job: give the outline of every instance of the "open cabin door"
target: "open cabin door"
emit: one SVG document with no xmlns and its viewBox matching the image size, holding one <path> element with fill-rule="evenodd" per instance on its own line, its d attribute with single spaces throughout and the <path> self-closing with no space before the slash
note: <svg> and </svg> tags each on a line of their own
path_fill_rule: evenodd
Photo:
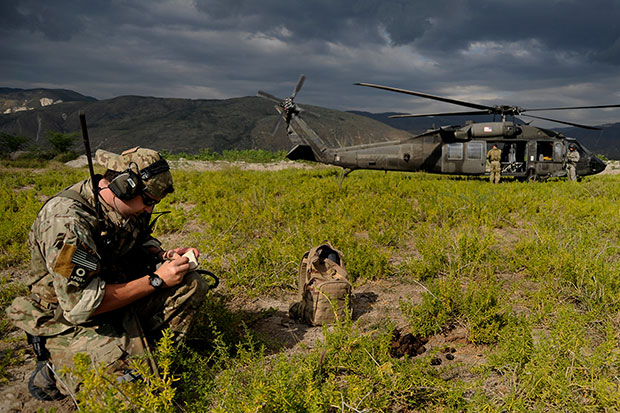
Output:
<svg viewBox="0 0 620 413">
<path fill-rule="evenodd" d="M 469 141 L 467 142 L 456 142 L 443 144 L 442 149 L 442 173 L 483 174 L 485 171 L 486 149 L 485 141 Z"/>
<path fill-rule="evenodd" d="M 530 141 L 528 150 L 530 163 L 529 161 L 528 169 L 533 169 L 538 176 L 556 176 L 564 174 L 564 164 L 566 148 L 563 142 L 547 140 Z"/>
</svg>

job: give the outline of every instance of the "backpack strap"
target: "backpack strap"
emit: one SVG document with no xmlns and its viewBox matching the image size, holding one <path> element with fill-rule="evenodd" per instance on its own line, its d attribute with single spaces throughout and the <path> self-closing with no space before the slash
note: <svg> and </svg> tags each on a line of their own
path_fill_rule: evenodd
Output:
<svg viewBox="0 0 620 413">
<path fill-rule="evenodd" d="M 71 199 L 76 201 L 80 203 L 88 213 L 89 212 L 91 215 L 96 216 L 96 211 L 92 207 L 81 194 L 76 191 L 69 188 L 67 188 L 62 191 L 53 197 L 62 197 Z"/>
<path fill-rule="evenodd" d="M 298 299 L 303 299 L 303 296 L 305 289 L 307 281 L 307 273 L 308 275 L 307 269 L 308 261 L 307 259 L 310 252 L 306 252 L 302 257 L 299 266 L 297 281 L 298 293 Z"/>
</svg>

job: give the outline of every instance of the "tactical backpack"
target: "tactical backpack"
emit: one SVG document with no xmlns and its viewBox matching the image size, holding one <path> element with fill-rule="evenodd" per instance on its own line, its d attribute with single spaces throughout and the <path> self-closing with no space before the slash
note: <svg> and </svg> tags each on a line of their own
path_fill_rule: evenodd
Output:
<svg viewBox="0 0 620 413">
<path fill-rule="evenodd" d="M 348 279 L 348 275 L 346 271 L 342 253 L 334 248 L 328 242 L 311 249 L 304 254 L 299 265 L 298 280 L 298 297 L 299 301 L 291 305 L 289 312 L 291 318 L 298 319 L 310 325 L 320 325 L 324 323 L 331 323 L 337 320 L 344 320 L 346 314 L 350 312 L 350 304 L 352 286 Z"/>
</svg>

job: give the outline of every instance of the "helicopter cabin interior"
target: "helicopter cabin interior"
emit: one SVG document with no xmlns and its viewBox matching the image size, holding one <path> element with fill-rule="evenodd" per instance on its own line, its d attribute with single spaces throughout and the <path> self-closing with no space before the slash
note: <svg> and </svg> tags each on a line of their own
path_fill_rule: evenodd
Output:
<svg viewBox="0 0 620 413">
<path fill-rule="evenodd" d="M 501 162 L 501 168 L 502 174 L 521 174 L 526 172 L 527 156 L 527 141 L 513 141 L 511 142 L 497 142 L 498 148 L 502 149 Z M 493 143 L 490 142 L 489 149 L 492 147 Z"/>
</svg>

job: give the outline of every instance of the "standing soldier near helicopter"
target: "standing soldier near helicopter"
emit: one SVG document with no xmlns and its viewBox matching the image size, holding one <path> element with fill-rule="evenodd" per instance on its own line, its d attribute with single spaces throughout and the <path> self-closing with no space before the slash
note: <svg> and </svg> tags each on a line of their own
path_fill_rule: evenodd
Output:
<svg viewBox="0 0 620 413">
<path fill-rule="evenodd" d="M 576 150 L 575 145 L 571 144 L 569 146 L 569 150 L 566 156 L 566 170 L 569 181 L 577 181 L 576 166 L 580 159 L 579 152 Z"/>
<path fill-rule="evenodd" d="M 499 183 L 500 179 L 501 166 L 500 163 L 502 151 L 498 148 L 497 144 L 493 144 L 492 149 L 488 151 L 487 156 L 488 161 L 489 159 L 490 165 L 490 172 L 489 181 L 496 184 Z"/>
</svg>

